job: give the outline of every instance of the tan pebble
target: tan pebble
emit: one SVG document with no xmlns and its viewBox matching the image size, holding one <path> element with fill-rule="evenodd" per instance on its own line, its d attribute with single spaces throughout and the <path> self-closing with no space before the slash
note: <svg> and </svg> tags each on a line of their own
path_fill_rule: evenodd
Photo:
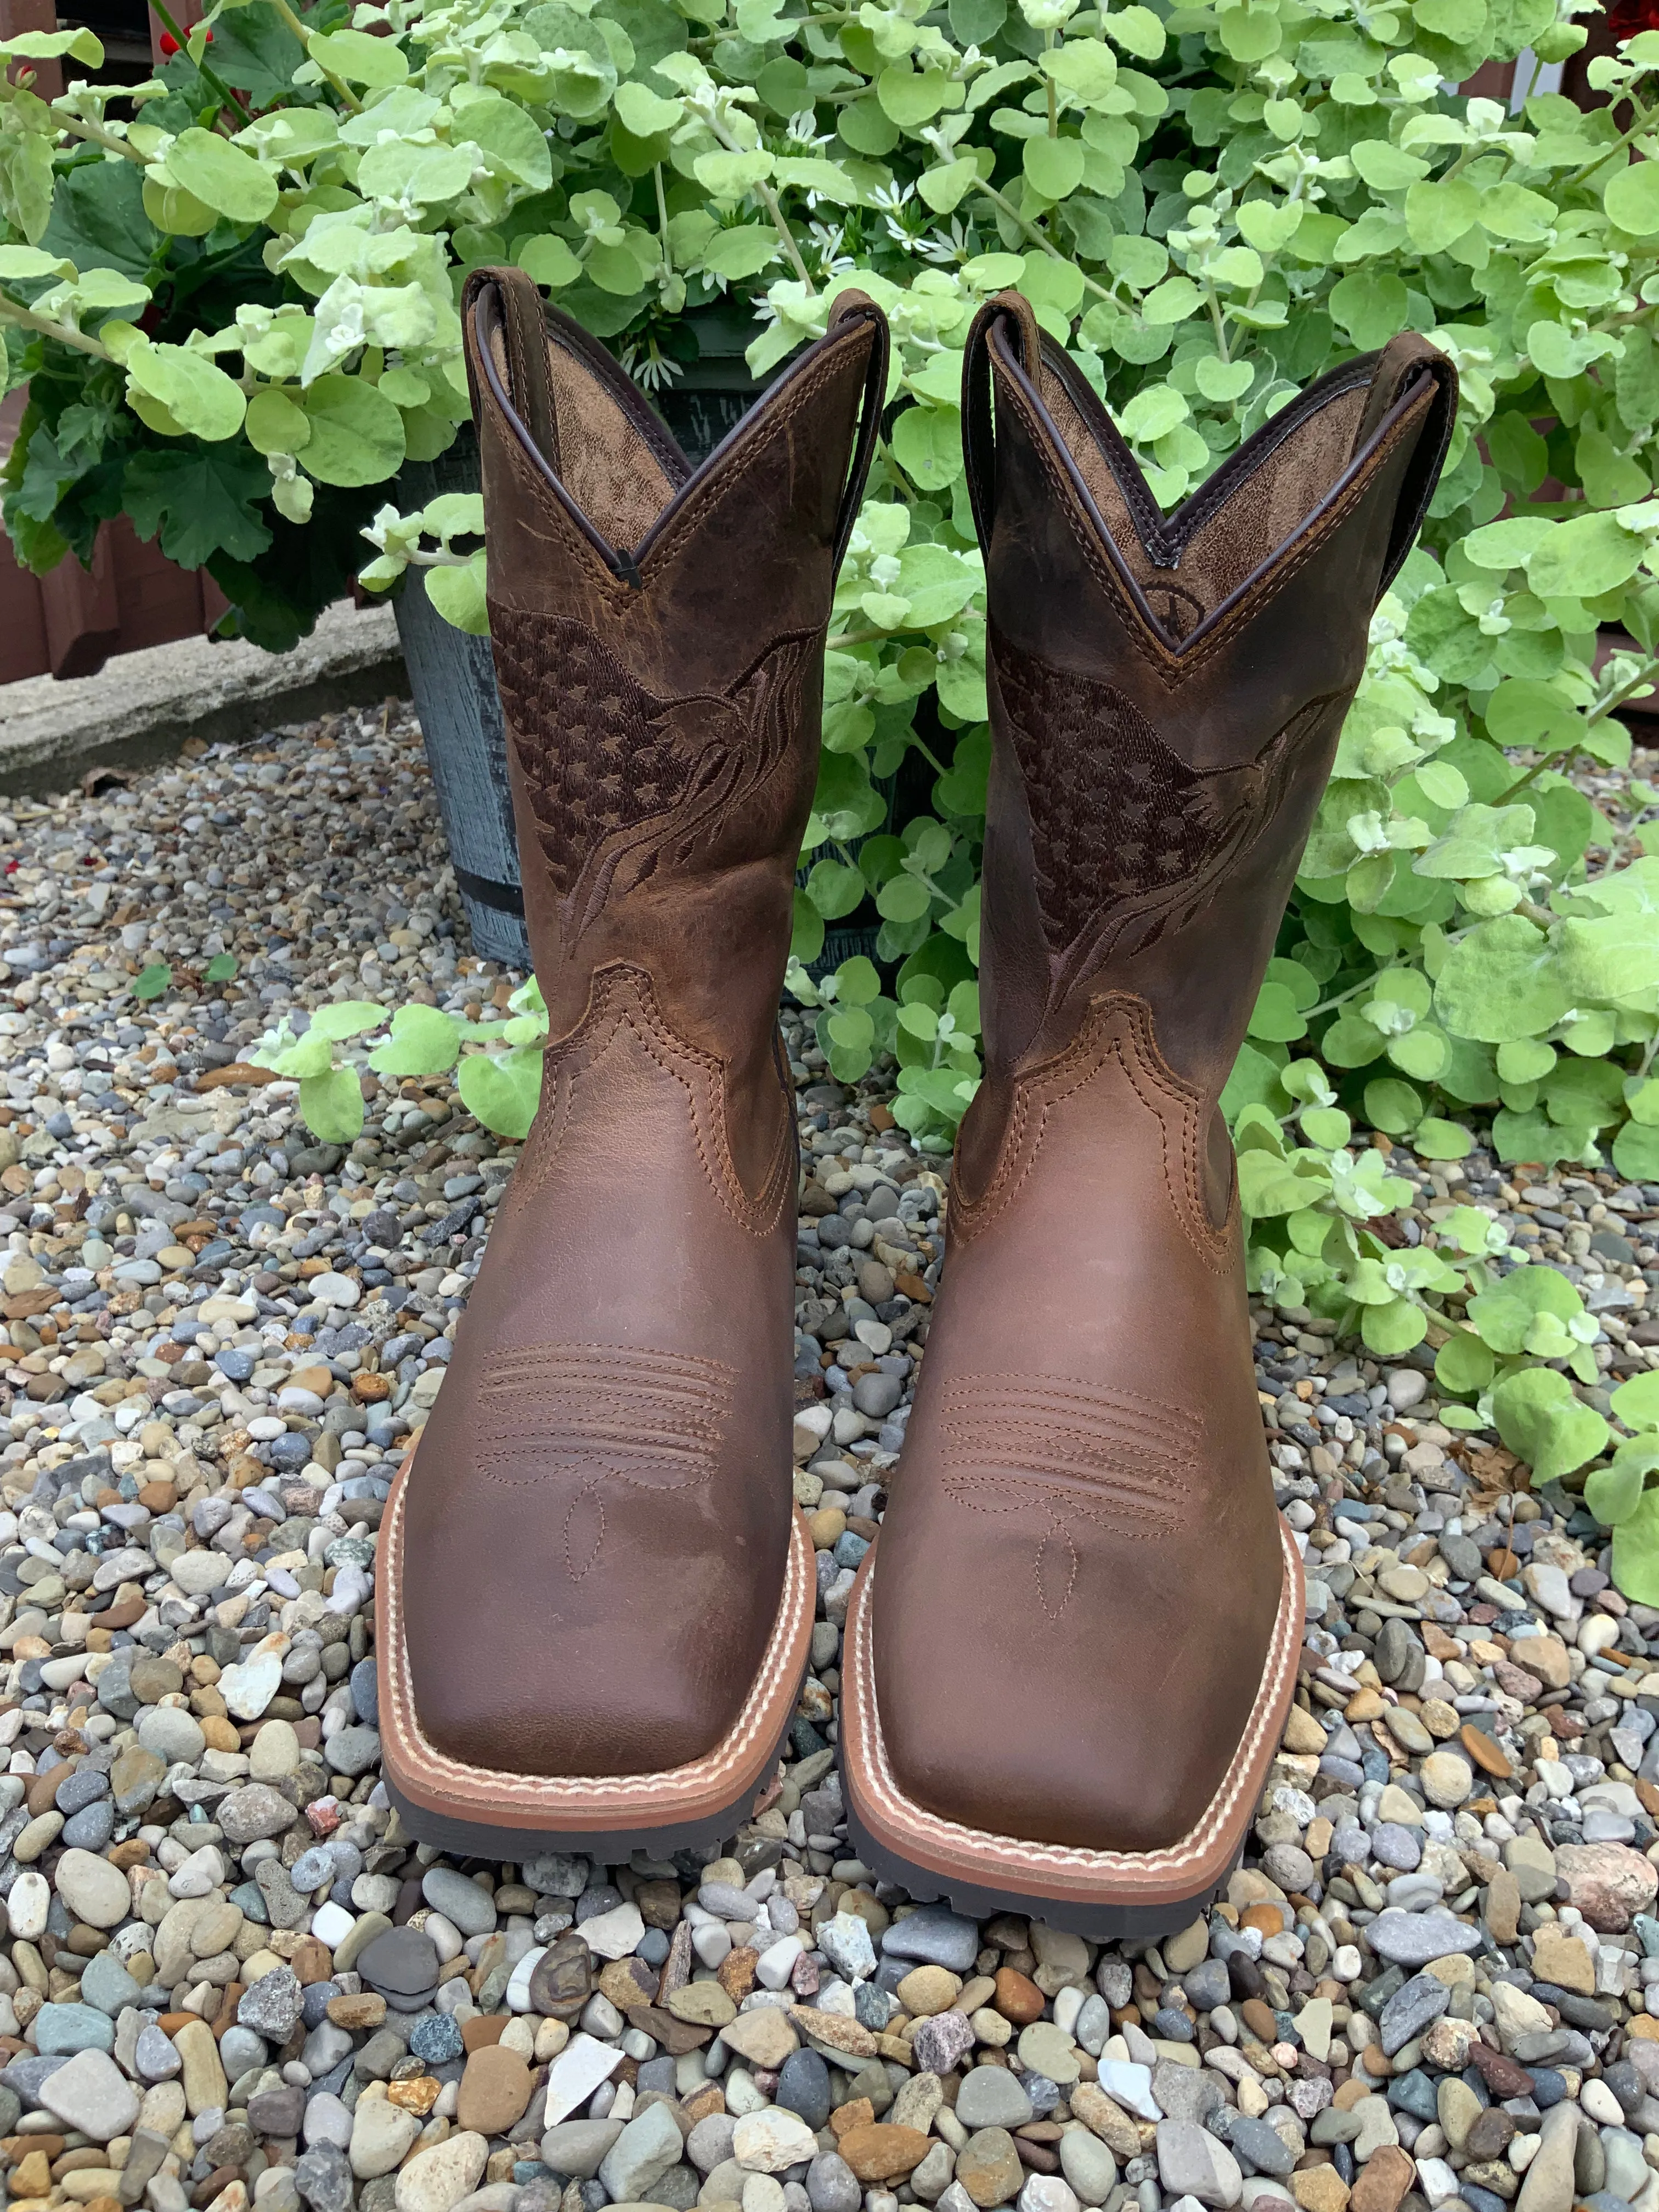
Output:
<svg viewBox="0 0 1659 2212">
<path fill-rule="evenodd" d="M 441 2091 L 442 2085 L 432 2076 L 418 2076 L 389 2084 L 386 2092 L 389 2100 L 404 2111 L 423 2117 L 431 2112 Z"/>
<path fill-rule="evenodd" d="M 1327 1747 L 1326 1733 L 1310 1712 L 1293 1704 L 1288 1713 L 1282 1740 L 1285 1747 L 1294 1753 L 1313 1756 L 1322 1755 Z"/>
<path fill-rule="evenodd" d="M 534 2085 L 533 2076 L 521 2057 L 501 2044 L 476 2051 L 469 2058 L 458 2091 L 457 2118 L 459 2126 L 491 2137 L 502 2135 L 520 2118 L 529 2105 Z"/>
<path fill-rule="evenodd" d="M 851 2130 L 839 2137 L 839 2154 L 860 2182 L 870 2185 L 904 2179 L 917 2166 L 928 2150 L 929 2136 L 919 2129 L 875 2123 Z"/>
<path fill-rule="evenodd" d="M 940 1966 L 926 1965 L 915 1968 L 899 1981 L 896 1992 L 899 2003 L 912 2018 L 920 2019 L 946 2010 L 955 2003 L 963 1986 L 959 1977 Z"/>
<path fill-rule="evenodd" d="M 1352 2193 L 1333 2165 L 1322 2164 L 1297 2170 L 1289 2177 L 1291 2192 L 1302 2212 L 1346 2212 Z"/>
</svg>

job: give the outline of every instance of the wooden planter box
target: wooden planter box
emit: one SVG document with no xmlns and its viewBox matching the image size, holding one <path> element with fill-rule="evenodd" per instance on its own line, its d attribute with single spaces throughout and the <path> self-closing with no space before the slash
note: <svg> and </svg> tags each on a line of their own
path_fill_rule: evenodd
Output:
<svg viewBox="0 0 1659 2212">
<path fill-rule="evenodd" d="M 157 544 L 140 542 L 125 515 L 101 528 L 89 573 L 71 555 L 45 577 L 36 577 L 19 564 L 9 540 L 0 539 L 0 684 L 47 673 L 62 679 L 94 674 L 115 654 L 200 634 L 215 625 L 228 605 L 206 573 L 185 571 L 164 558 Z"/>
</svg>

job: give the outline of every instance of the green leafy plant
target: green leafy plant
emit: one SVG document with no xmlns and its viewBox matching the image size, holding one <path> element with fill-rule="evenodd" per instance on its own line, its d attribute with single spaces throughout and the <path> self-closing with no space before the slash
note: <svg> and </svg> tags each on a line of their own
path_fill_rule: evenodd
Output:
<svg viewBox="0 0 1659 2212">
<path fill-rule="evenodd" d="M 350 1143 L 364 1125 L 363 1071 L 391 1079 L 440 1074 L 454 1068 L 461 1103 L 483 1124 L 508 1139 L 520 1139 L 528 1133 L 538 1101 L 547 1018 L 538 987 L 532 980 L 510 996 L 510 1019 L 473 1023 L 430 1006 L 409 1004 L 392 1012 L 373 1002 L 333 1001 L 313 1014 L 303 1035 L 296 1038 L 287 1016 L 248 1056 L 251 1064 L 299 1082 L 298 1108 L 308 1128 L 324 1142 Z M 384 1027 L 387 1034 L 375 1045 L 365 1042 Z"/>
<path fill-rule="evenodd" d="M 1626 1382 L 1611 1395 L 1611 1410 L 1630 1433 L 1618 1442 L 1608 1466 L 1591 1472 L 1584 1484 L 1584 1502 L 1599 1521 L 1613 1528 L 1613 1571 L 1620 1588 L 1639 1602 L 1659 1603 L 1659 1492 L 1648 1488 L 1648 1477 L 1659 1468 L 1659 1376 L 1650 1371 Z"/>
</svg>

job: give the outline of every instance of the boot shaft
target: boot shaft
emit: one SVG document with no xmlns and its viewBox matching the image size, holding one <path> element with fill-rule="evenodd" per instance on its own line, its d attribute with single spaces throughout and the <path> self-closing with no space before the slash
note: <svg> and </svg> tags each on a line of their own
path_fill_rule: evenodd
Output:
<svg viewBox="0 0 1659 2212">
<path fill-rule="evenodd" d="M 1025 301 L 1006 294 L 981 312 L 968 350 L 963 406 L 969 481 L 987 563 L 994 745 L 984 859 L 982 994 L 988 1077 L 963 1133 L 970 1186 L 979 1182 L 1002 1142 L 1018 1073 L 1066 1048 L 1092 1001 L 1115 993 L 1145 1003 L 1159 1052 L 1180 1079 L 1212 1103 L 1225 1081 L 1248 1022 L 1364 658 L 1370 612 L 1413 543 L 1443 458 L 1455 406 L 1455 375 L 1443 355 L 1413 335 L 1336 369 L 1272 420 L 1172 515 L 1163 516 L 1105 410 L 1066 357 L 1042 340 Z"/>
<path fill-rule="evenodd" d="M 714 455 L 695 471 L 623 372 L 583 330 L 552 309 L 522 271 L 498 269 L 470 279 L 463 308 L 489 528 L 489 602 L 532 952 L 556 1040 L 582 1020 L 596 970 L 620 961 L 646 971 L 663 1014 L 684 1042 L 759 1075 L 766 1066 L 790 936 L 793 871 L 817 773 L 823 644 L 838 562 L 856 514 L 885 389 L 885 322 L 862 295 L 842 297 L 827 336 L 783 374 Z"/>
</svg>

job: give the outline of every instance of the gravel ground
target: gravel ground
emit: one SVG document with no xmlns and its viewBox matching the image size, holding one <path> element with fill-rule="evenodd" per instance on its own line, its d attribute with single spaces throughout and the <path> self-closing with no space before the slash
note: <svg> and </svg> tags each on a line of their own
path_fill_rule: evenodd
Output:
<svg viewBox="0 0 1659 2212">
<path fill-rule="evenodd" d="M 978 1925 L 877 1885 L 848 1852 L 833 1761 L 839 1629 L 855 1563 L 876 1527 L 925 1338 L 948 1176 L 900 1141 L 880 1098 L 830 1085 L 792 1022 L 804 1146 L 795 1483 L 817 1542 L 822 1620 L 783 1773 L 724 1859 L 605 1868 L 553 1853 L 523 1865 L 453 1864 L 404 1838 L 380 1790 L 370 1623 L 374 1535 L 392 1466 L 439 1392 L 453 1328 L 513 1158 L 432 1078 L 376 1092 L 349 1152 L 308 1141 L 289 1087 L 224 1076 L 279 1012 L 343 996 L 499 1004 L 511 981 L 467 957 L 415 728 L 392 707 L 0 817 L 0 1231 L 6 1238 L 0 1495 L 0 2147 L 13 2205 L 331 2212 L 595 2212 L 606 2203 L 738 2203 L 752 2212 L 891 2212 L 901 2202 L 1043 2212 L 1273 2206 L 1659 2212 L 1659 1615 L 1612 1590 L 1595 1527 L 1559 1490 L 1521 1493 L 1505 1453 L 1441 1424 L 1426 1361 L 1378 1370 L 1305 1315 L 1258 1316 L 1259 1374 L 1281 1502 L 1306 1549 L 1311 1591 L 1302 1685 L 1246 1861 L 1212 1916 L 1155 1945 L 1094 1946 L 1009 1915 Z M 1659 1194 L 1577 1173 L 1517 1188 L 1481 1157 L 1429 1172 L 1397 1153 L 1419 1194 L 1403 1233 L 1420 1238 L 1448 1201 L 1485 1204 L 1583 1285 L 1611 1380 L 1648 1365 Z M 166 959 L 172 986 L 141 1004 L 136 972 Z M 200 980 L 228 951 L 234 981 Z"/>
</svg>

